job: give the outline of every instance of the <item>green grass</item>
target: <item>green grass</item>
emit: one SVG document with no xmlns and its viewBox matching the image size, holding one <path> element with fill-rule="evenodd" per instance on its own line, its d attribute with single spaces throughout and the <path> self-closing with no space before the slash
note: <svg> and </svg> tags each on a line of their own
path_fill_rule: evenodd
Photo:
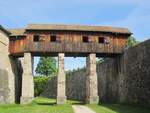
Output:
<svg viewBox="0 0 150 113">
<path fill-rule="evenodd" d="M 71 104 L 75 102 L 76 101 L 69 101 L 64 105 L 56 105 L 55 99 L 40 98 L 36 98 L 31 104 L 25 105 L 19 105 L 15 104 L 11 105 L 1 105 L 0 108 L 0 113 L 73 113 L 73 108 L 72 110 Z"/>
<path fill-rule="evenodd" d="M 78 101 L 67 101 L 65 105 L 56 105 L 56 100 L 54 99 L 41 98 L 37 98 L 33 100 L 31 104 L 25 105 L 14 104 L 4 105 L 0 105 L 0 113 L 73 113 L 73 109 L 72 109 L 71 105 L 76 104 L 84 104 Z M 102 104 L 100 105 L 85 105 L 87 106 L 94 110 L 97 113 L 150 113 L 150 108 L 139 107 L 137 106 L 128 105 L 112 104 Z"/>
<path fill-rule="evenodd" d="M 100 105 L 87 105 L 88 107 L 92 109 L 97 113 L 150 113 L 150 108 L 143 107 L 139 106 L 138 108 L 138 106 L 128 105 L 112 104 L 102 104 Z"/>
</svg>

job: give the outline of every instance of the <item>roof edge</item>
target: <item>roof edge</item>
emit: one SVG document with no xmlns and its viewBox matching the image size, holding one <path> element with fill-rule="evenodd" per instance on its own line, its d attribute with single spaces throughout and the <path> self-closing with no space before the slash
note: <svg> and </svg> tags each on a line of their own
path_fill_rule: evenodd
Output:
<svg viewBox="0 0 150 113">
<path fill-rule="evenodd" d="M 12 34 L 9 36 L 25 36 L 26 35 L 25 32 L 25 28 L 13 28 L 9 29 L 6 29 Z"/>
<path fill-rule="evenodd" d="M 2 30 L 5 34 L 10 35 L 12 33 L 7 30 L 1 25 L 0 26 L 0 30 Z"/>
<path fill-rule="evenodd" d="M 32 30 L 55 30 L 62 31 L 60 30 L 69 31 L 85 31 L 89 32 L 91 31 L 95 32 L 93 31 L 98 32 L 107 32 L 114 33 L 125 34 L 132 35 L 132 31 L 131 33 L 128 28 L 115 27 L 109 26 L 104 26 L 88 25 L 71 25 L 67 24 L 69 25 L 65 24 L 67 25 L 61 24 L 28 24 L 26 28 L 26 30 L 29 30 L 27 31 Z"/>
</svg>

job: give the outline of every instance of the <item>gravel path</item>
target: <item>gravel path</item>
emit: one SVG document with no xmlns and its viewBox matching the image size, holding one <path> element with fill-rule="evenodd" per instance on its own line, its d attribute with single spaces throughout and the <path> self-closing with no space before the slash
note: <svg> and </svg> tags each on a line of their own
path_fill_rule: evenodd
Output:
<svg viewBox="0 0 150 113">
<path fill-rule="evenodd" d="M 74 113 L 96 113 L 94 111 L 87 107 L 82 105 L 73 105 L 72 108 L 73 106 Z"/>
</svg>

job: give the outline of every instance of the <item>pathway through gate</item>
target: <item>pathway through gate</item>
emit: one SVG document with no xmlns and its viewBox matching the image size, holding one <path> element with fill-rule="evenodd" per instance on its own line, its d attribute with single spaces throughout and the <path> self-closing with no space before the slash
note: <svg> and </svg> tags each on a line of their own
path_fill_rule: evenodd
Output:
<svg viewBox="0 0 150 113">
<path fill-rule="evenodd" d="M 87 107 L 82 105 L 73 105 L 72 108 L 73 106 L 74 113 L 96 113 L 94 111 Z"/>
</svg>

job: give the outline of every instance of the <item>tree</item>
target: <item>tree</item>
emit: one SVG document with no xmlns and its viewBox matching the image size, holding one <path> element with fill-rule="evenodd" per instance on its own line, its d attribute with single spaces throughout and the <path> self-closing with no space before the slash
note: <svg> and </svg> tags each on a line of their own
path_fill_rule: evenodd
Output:
<svg viewBox="0 0 150 113">
<path fill-rule="evenodd" d="M 37 65 L 35 72 L 38 74 L 44 75 L 47 76 L 54 74 L 58 73 L 57 72 L 56 63 L 56 59 L 51 57 L 40 57 L 40 59 Z"/>
<path fill-rule="evenodd" d="M 132 47 L 140 43 L 138 42 L 140 41 L 138 41 L 133 37 L 132 36 L 127 39 L 126 48 Z"/>
<path fill-rule="evenodd" d="M 44 90 L 48 81 L 50 78 L 51 77 L 43 76 L 34 76 L 34 95 L 35 97 L 40 96 L 40 95 Z"/>
</svg>

